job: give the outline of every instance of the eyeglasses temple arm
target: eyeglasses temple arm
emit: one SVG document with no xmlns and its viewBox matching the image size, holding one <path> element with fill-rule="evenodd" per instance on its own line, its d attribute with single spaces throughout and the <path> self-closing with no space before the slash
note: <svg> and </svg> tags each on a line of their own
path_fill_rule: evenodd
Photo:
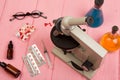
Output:
<svg viewBox="0 0 120 80">
<path fill-rule="evenodd" d="M 40 17 L 44 17 L 42 18 L 47 19 L 47 16 L 40 15 Z"/>
</svg>

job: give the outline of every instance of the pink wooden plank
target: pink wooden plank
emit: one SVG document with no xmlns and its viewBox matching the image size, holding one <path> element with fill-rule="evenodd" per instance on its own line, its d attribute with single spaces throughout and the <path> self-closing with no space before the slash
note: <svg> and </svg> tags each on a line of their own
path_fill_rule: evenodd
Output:
<svg viewBox="0 0 120 80">
<path fill-rule="evenodd" d="M 62 16 L 67 16 L 80 17 L 84 16 L 89 9 L 93 6 L 93 2 L 94 0 L 85 1 L 81 0 L 55 0 L 19 0 L 19 4 L 17 0 L 6 0 L 6 4 L 4 11 L 3 11 L 2 11 L 5 1 L 5 0 L 0 0 L 1 5 L 0 6 L 0 16 L 2 12 L 3 12 L 2 16 L 0 18 L 0 28 L 1 26 L 0 33 L 0 57 L 1 61 L 12 64 L 22 71 L 22 73 L 21 77 L 20 77 L 15 80 L 27 80 L 54 80 L 78 80 L 83 79 L 81 80 L 86 80 L 86 78 L 85 78 L 72 69 L 59 59 L 52 54 L 51 51 L 54 45 L 53 44 L 50 39 L 50 32 L 52 28 L 51 26 L 44 27 L 44 23 L 52 22 L 52 20 L 58 18 Z M 46 64 L 41 67 L 40 68 L 41 72 L 42 73 L 35 77 L 30 77 L 28 72 L 22 60 L 22 56 L 27 53 L 27 51 L 28 47 L 35 43 L 41 51 L 44 57 L 43 51 L 43 47 L 40 40 L 44 40 L 46 46 L 50 55 L 51 59 L 52 59 L 53 69 L 49 69 L 47 65 L 48 64 Z M 105 20 L 102 26 L 98 28 L 94 28 L 94 29 L 87 26 L 80 26 L 87 29 L 86 33 L 89 35 L 98 42 L 99 42 L 101 36 L 106 32 L 111 30 L 111 26 L 116 25 L 120 25 L 119 21 L 120 17 L 119 12 L 120 14 L 119 6 L 120 8 L 119 1 L 119 0 L 114 1 L 114 0 L 111 1 L 105 0 L 105 3 L 102 8 L 104 13 L 104 18 Z M 119 55 L 120 51 L 117 51 L 110 54 L 107 54 L 102 63 L 101 66 L 96 74 L 93 78 L 92 80 L 118 80 L 120 79 L 119 72 L 120 74 L 119 67 L 119 59 Z M 22 24 L 27 23 L 27 22 L 34 25 L 37 29 L 34 33 L 29 41 L 23 42 L 16 38 L 15 34 L 17 31 L 22 25 Z M 17 21 L 19 20 L 15 20 L 11 22 L 9 20 L 13 14 L 20 11 L 25 12 L 29 11 L 30 12 L 35 9 L 39 10 L 43 12 L 45 16 L 48 16 L 48 20 L 47 18 L 46 20 L 42 18 L 34 19 L 30 17 L 27 17 L 23 20 Z M 14 46 L 14 59 L 12 60 L 8 60 L 6 59 L 6 55 L 7 47 L 9 40 L 13 40 Z M 16 78 L 14 78 L 8 74 L 1 68 L 0 69 L 0 74 L 1 72 L 0 77 L 3 80 L 12 80 Z M 5 76 L 7 77 L 2 77 Z"/>
<path fill-rule="evenodd" d="M 1 50 L 0 56 L 1 54 L 0 58 L 2 62 L 3 61 L 7 63 L 9 63 L 13 65 L 18 68 L 18 69 L 22 71 L 23 62 L 22 57 L 24 55 L 27 53 L 28 45 L 29 42 L 28 41 L 24 42 L 18 39 L 15 35 L 18 30 L 24 23 L 28 23 L 32 24 L 33 18 L 29 17 L 27 17 L 23 20 L 19 21 L 21 20 L 15 20 L 11 22 L 8 20 L 13 17 L 11 16 L 17 12 L 21 12 L 21 11 L 26 13 L 28 11 L 30 12 L 35 9 L 37 0 L 24 0 L 26 1 L 20 0 L 18 3 L 18 0 L 7 0 L 6 3 L 5 9 L 3 13 L 2 18 L 0 22 L 1 29 L 0 30 L 0 34 L 1 38 L 0 36 L 1 43 L 0 41 L 1 46 L 0 47 L 1 47 L 0 52 Z M 14 59 L 12 60 L 7 60 L 6 58 L 6 54 L 8 42 L 11 40 L 12 40 L 14 45 Z M 0 76 L 1 77 L 4 79 L 2 80 L 9 80 L 7 79 L 11 80 L 16 79 L 12 77 L 0 68 L 1 70 L 2 75 L 1 73 Z M 15 80 L 19 80 L 23 75 L 23 71 L 21 77 L 20 77 Z M 2 77 L 5 76 L 7 77 Z M 29 1 L 29 5 L 28 3 Z"/>
<path fill-rule="evenodd" d="M 2 16 L 6 3 L 5 5 L 6 1 L 7 0 L 0 0 L 1 5 L 0 6 L 0 21 Z"/>
<path fill-rule="evenodd" d="M 43 45 L 41 44 L 41 40 L 43 40 L 44 41 L 49 53 L 51 60 L 52 64 L 56 65 L 54 63 L 54 56 L 51 52 L 52 48 L 53 48 L 53 44 L 50 39 L 50 32 L 53 26 L 46 26 L 45 28 L 44 23 L 49 23 L 49 21 L 52 25 L 52 20 L 58 18 L 58 16 L 61 16 L 62 7 L 64 2 L 63 1 L 65 0 L 38 0 L 37 6 L 36 9 L 43 12 L 44 14 L 42 15 L 49 17 L 46 19 L 41 18 L 35 19 L 34 20 L 33 25 L 36 26 L 37 30 L 36 31 L 32 36 L 29 42 L 29 46 L 33 44 L 36 44 L 41 51 L 44 57 L 45 57 L 43 51 Z M 41 73 L 35 77 L 31 78 L 27 72 L 26 69 L 26 67 L 24 67 L 23 73 L 27 75 L 24 75 L 22 78 L 22 80 L 26 79 L 33 80 L 33 79 L 36 80 L 40 79 L 41 80 L 53 80 L 52 77 L 54 69 L 49 69 L 47 64 L 46 64 L 40 67 L 40 69 Z"/>
<path fill-rule="evenodd" d="M 95 76 L 94 76 L 92 80 L 97 80 L 95 79 L 100 80 L 119 80 L 118 76 L 119 78 L 119 65 L 118 67 L 119 63 L 118 59 L 119 61 L 118 51 L 113 53 L 108 53 L 104 59 L 99 69 L 98 70 L 98 71 Z"/>
</svg>

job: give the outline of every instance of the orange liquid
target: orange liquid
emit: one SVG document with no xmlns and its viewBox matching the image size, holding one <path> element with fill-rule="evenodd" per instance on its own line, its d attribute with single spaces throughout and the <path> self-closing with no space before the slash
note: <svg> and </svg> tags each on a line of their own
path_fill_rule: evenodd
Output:
<svg viewBox="0 0 120 80">
<path fill-rule="evenodd" d="M 117 34 L 107 33 L 104 35 L 103 36 L 100 42 L 100 43 L 104 48 L 110 52 L 118 50 L 120 47 L 120 35 Z"/>
</svg>

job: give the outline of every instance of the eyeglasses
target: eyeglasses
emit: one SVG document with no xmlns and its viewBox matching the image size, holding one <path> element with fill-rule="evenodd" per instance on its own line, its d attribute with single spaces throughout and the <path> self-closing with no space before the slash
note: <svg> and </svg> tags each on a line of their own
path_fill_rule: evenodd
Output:
<svg viewBox="0 0 120 80">
<path fill-rule="evenodd" d="M 39 10 L 33 10 L 35 11 L 30 12 L 32 13 L 28 12 L 25 14 L 23 12 L 19 12 L 11 16 L 14 18 L 10 19 L 10 21 L 13 21 L 14 19 L 21 20 L 25 18 L 27 16 L 33 16 L 31 17 L 35 18 L 44 17 L 42 18 L 47 19 L 47 16 L 43 16 L 43 12 L 37 11 Z"/>
</svg>

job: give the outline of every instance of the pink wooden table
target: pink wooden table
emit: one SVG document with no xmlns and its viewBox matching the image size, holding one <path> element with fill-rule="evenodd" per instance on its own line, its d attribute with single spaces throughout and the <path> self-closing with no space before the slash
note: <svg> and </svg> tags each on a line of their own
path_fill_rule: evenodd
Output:
<svg viewBox="0 0 120 80">
<path fill-rule="evenodd" d="M 50 38 L 50 32 L 52 28 L 51 26 L 44 27 L 44 23 L 52 22 L 53 19 L 56 19 L 62 16 L 66 16 L 81 17 L 85 15 L 88 11 L 88 10 L 92 8 L 94 0 L 0 0 L 0 60 L 13 65 L 19 69 L 23 73 L 17 78 L 15 78 L 6 73 L 1 67 L 0 70 L 0 80 L 86 80 L 86 78 L 82 76 L 67 65 L 59 59 L 52 54 L 51 51 L 54 46 Z M 80 26 L 83 27 L 87 30 L 86 33 L 98 42 L 103 34 L 109 31 L 111 31 L 111 27 L 114 25 L 120 26 L 120 1 L 118 0 L 105 0 L 105 2 L 103 6 L 102 7 L 104 15 L 104 22 L 102 26 L 98 28 L 91 28 L 87 26 Z M 41 72 L 40 74 L 34 77 L 30 77 L 26 67 L 23 62 L 22 57 L 23 55 L 27 54 L 28 48 L 30 46 L 33 44 L 37 44 L 38 47 L 41 51 L 44 57 L 43 51 L 43 47 L 41 41 L 42 40 L 44 40 L 45 44 L 46 45 L 52 61 L 53 67 L 53 69 L 49 69 L 47 64 L 43 65 L 44 66 L 39 67 Z M 98 71 L 92 79 L 93 80 L 120 80 L 120 52 L 118 49 L 118 51 L 111 53 L 107 54 L 104 59 L 103 62 L 98 70 Z M 37 29 L 29 40 L 24 42 L 18 39 L 15 35 L 17 31 L 24 23 L 29 23 L 34 25 Z M 48 18 L 46 19 L 40 18 L 34 19 L 30 17 L 26 17 L 25 19 L 21 20 L 15 20 L 11 22 L 9 20 L 14 13 L 19 12 L 30 12 L 34 10 L 39 10 L 43 12 Z M 8 43 L 11 39 L 12 40 L 14 45 L 14 59 L 12 60 L 7 60 L 6 57 L 7 47 Z"/>
</svg>

